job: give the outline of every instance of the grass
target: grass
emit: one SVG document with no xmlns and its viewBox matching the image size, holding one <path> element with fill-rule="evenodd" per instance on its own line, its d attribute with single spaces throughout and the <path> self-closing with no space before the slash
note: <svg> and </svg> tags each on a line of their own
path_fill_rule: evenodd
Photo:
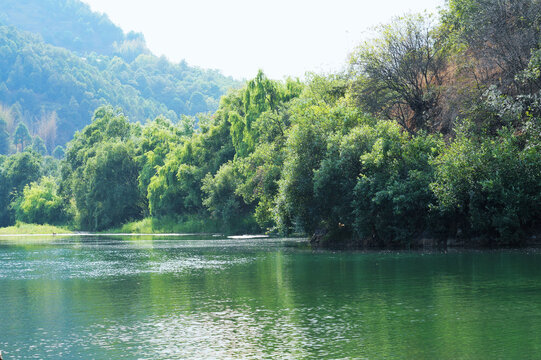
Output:
<svg viewBox="0 0 541 360">
<path fill-rule="evenodd" d="M 208 219 L 197 219 L 193 218 L 189 219 L 159 218 L 145 218 L 145 219 L 124 224 L 122 226 L 105 231 L 109 233 L 146 233 L 150 234 L 163 233 L 215 233 L 220 232 L 219 227 L 216 223 Z"/>
<path fill-rule="evenodd" d="M 59 234 L 72 233 L 72 231 L 65 227 L 59 227 L 51 225 L 25 224 L 27 223 L 16 222 L 16 225 L 8 227 L 0 228 L 0 235 L 12 235 L 35 234 Z"/>
<path fill-rule="evenodd" d="M 170 217 L 146 218 L 142 220 L 127 223 L 119 227 L 107 230 L 106 233 L 144 233 L 148 234 L 167 233 L 218 233 L 231 234 L 254 233 L 260 232 L 252 218 L 241 219 L 238 223 L 233 226 L 224 226 L 223 222 L 206 217 L 190 216 L 177 217 L 169 216 Z"/>
<path fill-rule="evenodd" d="M 147 218 L 137 221 L 130 222 L 118 227 L 102 231 L 102 233 L 150 234 L 169 233 L 191 233 L 195 234 L 208 233 L 235 234 L 260 233 L 261 231 L 255 222 L 254 217 L 239 218 L 233 223 L 223 224 L 225 222 L 203 216 L 188 215 L 184 216 L 171 216 L 155 218 Z M 27 234 L 31 235 L 42 234 L 65 234 L 74 232 L 70 228 L 46 225 L 29 224 L 18 222 L 13 226 L 0 228 L 0 235 L 22 235 Z"/>
</svg>

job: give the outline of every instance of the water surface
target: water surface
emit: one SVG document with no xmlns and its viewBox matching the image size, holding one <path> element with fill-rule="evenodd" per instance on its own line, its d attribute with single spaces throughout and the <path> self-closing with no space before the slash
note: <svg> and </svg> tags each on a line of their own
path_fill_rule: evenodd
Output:
<svg viewBox="0 0 541 360">
<path fill-rule="evenodd" d="M 197 238 L 181 237 L 106 238 L 90 237 L 44 239 L 36 238 L 0 239 L 0 348 L 6 352 L 5 359 L 103 359 L 264 358 L 297 359 L 394 358 L 417 359 L 521 359 L 541 357 L 541 250 L 521 250 L 433 252 L 334 252 L 309 250 L 303 240 L 281 239 L 220 239 L 205 235 Z"/>
</svg>

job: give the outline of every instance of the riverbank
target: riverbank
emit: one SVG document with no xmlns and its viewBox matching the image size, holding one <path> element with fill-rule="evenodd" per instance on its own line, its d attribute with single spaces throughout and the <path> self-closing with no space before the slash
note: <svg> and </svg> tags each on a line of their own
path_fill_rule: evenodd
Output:
<svg viewBox="0 0 541 360">
<path fill-rule="evenodd" d="M 110 233 L 205 233 L 220 233 L 229 235 L 233 235 L 251 233 L 261 233 L 261 231 L 252 219 L 240 219 L 234 224 L 227 225 L 220 221 L 214 219 L 191 216 L 185 217 L 167 217 L 153 218 L 151 217 L 140 220 L 127 223 L 115 228 L 109 229 L 103 232 Z"/>
<path fill-rule="evenodd" d="M 475 236 L 464 236 L 461 232 L 457 232 L 457 236 L 453 237 L 437 236 L 426 231 L 418 234 L 410 239 L 406 242 L 387 242 L 373 238 L 359 238 L 346 234 L 338 232 L 331 234 L 322 229 L 317 231 L 311 236 L 309 241 L 312 248 L 317 249 L 344 250 L 383 250 L 390 249 L 394 250 L 433 249 L 445 249 L 449 248 L 464 249 L 483 249 L 541 247 L 541 226 L 524 231 L 523 236 L 511 238 L 500 238 L 486 234 L 478 234 Z"/>
<path fill-rule="evenodd" d="M 314 249 L 346 250 L 378 250 L 391 249 L 395 250 L 406 249 L 432 249 L 453 248 L 462 249 L 473 248 L 477 249 L 537 247 L 541 246 L 541 228 L 532 229 L 522 237 L 510 242 L 506 242 L 487 236 L 443 238 L 438 238 L 425 232 L 412 239 L 407 243 L 387 243 L 379 242 L 374 239 L 359 239 L 339 233 L 330 234 L 324 231 L 318 231 L 311 236 L 296 233 L 296 237 L 304 237 L 308 239 L 310 246 Z M 123 236 L 137 235 L 221 234 L 225 236 L 247 234 L 262 234 L 263 232 L 248 219 L 239 219 L 235 226 L 224 227 L 223 222 L 208 218 L 192 217 L 179 218 L 175 217 L 147 218 L 137 221 L 130 222 L 118 227 L 101 231 L 93 234 L 104 236 L 109 235 Z M 0 228 L 0 236 L 49 235 L 83 235 L 88 234 L 66 226 L 29 224 L 18 222 L 15 226 Z"/>
<path fill-rule="evenodd" d="M 228 235 L 255 234 L 262 234 L 261 230 L 252 217 L 239 218 L 233 223 L 228 223 L 207 217 L 189 215 L 185 216 L 149 217 L 139 220 L 133 221 L 111 228 L 101 230 L 96 233 L 103 234 L 187 234 L 185 233 L 199 234 L 218 233 Z M 68 234 L 82 232 L 86 231 L 67 225 L 62 226 L 30 224 L 18 222 L 13 226 L 0 228 L 0 235 Z"/>
<path fill-rule="evenodd" d="M 74 232 L 69 228 L 64 226 L 62 227 L 51 225 L 44 224 L 44 225 L 22 223 L 18 222 L 16 225 L 8 227 L 0 228 L 0 235 L 36 235 L 41 234 L 46 235 L 67 234 L 71 234 Z"/>
<path fill-rule="evenodd" d="M 217 224 L 209 220 L 205 221 L 200 219 L 192 219 L 188 221 L 180 221 L 173 219 L 166 219 L 146 218 L 141 220 L 130 222 L 114 228 L 102 231 L 108 233 L 198 233 L 219 232 Z"/>
</svg>

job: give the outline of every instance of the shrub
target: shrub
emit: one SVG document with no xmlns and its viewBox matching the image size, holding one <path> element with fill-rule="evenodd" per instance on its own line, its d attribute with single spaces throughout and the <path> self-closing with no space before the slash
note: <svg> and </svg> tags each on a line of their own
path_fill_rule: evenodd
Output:
<svg viewBox="0 0 541 360">
<path fill-rule="evenodd" d="M 40 224 L 64 224 L 67 220 L 67 215 L 63 205 L 61 197 L 57 193 L 57 186 L 55 180 L 50 177 L 42 177 L 39 182 L 33 182 L 29 185 L 25 186 L 22 196 L 15 200 L 12 206 L 14 207 L 16 215 L 16 220 L 27 223 Z"/>
</svg>

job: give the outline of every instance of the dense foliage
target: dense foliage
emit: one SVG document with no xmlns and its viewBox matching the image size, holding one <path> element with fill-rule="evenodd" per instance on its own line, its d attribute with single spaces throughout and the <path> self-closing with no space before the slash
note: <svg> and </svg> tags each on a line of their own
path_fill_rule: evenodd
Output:
<svg viewBox="0 0 541 360">
<path fill-rule="evenodd" d="M 28 151 L 13 155 L 8 157 L 4 156 L 0 156 L 0 177 L 2 181 L 0 181 L 0 225 L 5 226 L 12 224 L 15 220 L 14 211 L 12 204 L 17 202 L 18 198 L 28 184 L 39 180 L 45 172 L 43 168 L 46 162 L 42 160 L 40 156 L 32 152 Z"/>
<path fill-rule="evenodd" d="M 127 37 L 121 29 L 110 21 L 106 15 L 92 12 L 89 6 L 81 1 L 71 0 L 2 0 L 0 11 L 0 23 L 17 27 L 21 30 L 40 34 L 47 43 L 81 53 L 89 53 L 94 52 L 106 55 L 113 55 L 117 47 L 127 40 Z"/>
<path fill-rule="evenodd" d="M 499 16 L 512 33 L 525 30 L 537 34 L 538 2 L 521 0 L 520 5 L 492 0 L 450 1 L 440 20 L 416 15 L 397 19 L 393 24 L 381 27 L 380 37 L 364 44 L 352 55 L 349 73 L 323 76 L 312 74 L 303 82 L 293 79 L 273 82 L 261 72 L 241 88 L 222 97 L 217 111 L 211 116 L 200 116 L 197 125 L 192 117 L 171 118 L 160 116 L 143 124 L 129 122 L 130 112 L 103 105 L 95 111 L 92 123 L 76 134 L 65 149 L 54 150 L 60 161 L 43 155 L 48 140 L 29 135 L 26 127 L 5 120 L 0 126 L 8 136 L 10 127 L 18 134 L 12 144 L 20 153 L 0 158 L 2 215 L 3 224 L 40 218 L 52 222 L 68 218 L 73 227 L 98 231 L 145 218 L 187 223 L 209 218 L 213 225 L 208 231 L 293 233 L 313 235 L 313 242 L 344 243 L 368 246 L 404 247 L 420 245 L 427 241 L 446 244 L 450 240 L 470 244 L 521 244 L 541 227 L 541 122 L 540 97 L 541 65 L 539 44 L 526 36 L 514 55 L 506 56 L 504 43 L 485 16 Z M 523 22 L 512 24 L 525 11 Z M 486 9 L 486 15 L 479 15 L 478 8 Z M 140 56 L 130 67 L 145 58 Z"/>
<path fill-rule="evenodd" d="M 121 107 L 131 120 L 143 122 L 162 114 L 175 122 L 183 116 L 216 111 L 221 96 L 230 88 L 238 86 L 238 82 L 214 70 L 204 70 L 189 66 L 183 61 L 175 65 L 164 58 L 153 55 L 147 48 L 143 35 L 134 33 L 125 34 L 104 15 L 92 12 L 87 5 L 77 0 L 4 0 L 0 9 L 0 103 L 13 123 L 25 122 L 32 135 L 38 135 L 45 141 L 48 153 L 52 152 L 57 145 L 63 145 L 72 138 L 74 133 L 88 124 L 96 107 L 108 104 Z M 7 153 L 2 150 L 2 134 L 0 129 L 0 153 Z"/>
<path fill-rule="evenodd" d="M 21 32 L 11 27 L 0 27 L 0 99 L 5 105 L 9 105 L 9 115 L 13 122 L 25 122 L 33 133 L 49 137 L 49 150 L 70 140 L 74 132 L 86 125 L 94 110 L 101 105 L 112 104 L 122 107 L 132 120 L 144 120 L 163 114 L 175 122 L 184 114 L 191 115 L 216 109 L 219 97 L 230 87 L 236 84 L 232 79 L 226 78 L 215 71 L 205 71 L 190 67 L 186 63 L 174 64 L 150 54 L 141 54 L 130 63 L 119 57 L 109 57 L 93 53 L 82 58 L 69 51 L 46 44 L 36 36 Z"/>
<path fill-rule="evenodd" d="M 14 205 L 17 219 L 24 222 L 34 224 L 64 224 L 68 219 L 62 199 L 58 194 L 57 185 L 54 178 L 50 177 L 42 177 L 39 182 L 33 182 L 29 185 L 25 186 L 22 194 L 15 200 Z"/>
</svg>

